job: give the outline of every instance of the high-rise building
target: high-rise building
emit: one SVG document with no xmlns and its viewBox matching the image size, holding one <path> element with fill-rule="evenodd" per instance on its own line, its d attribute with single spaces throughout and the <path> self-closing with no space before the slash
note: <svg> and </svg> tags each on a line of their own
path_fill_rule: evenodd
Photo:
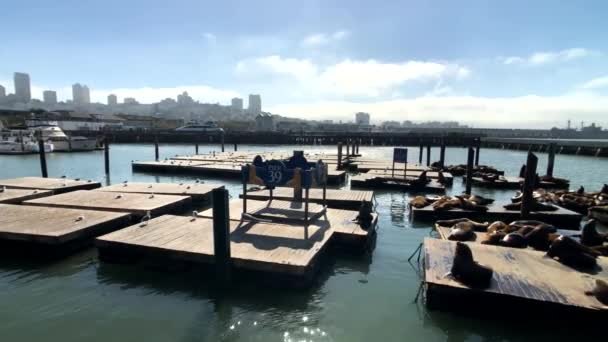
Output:
<svg viewBox="0 0 608 342">
<path fill-rule="evenodd" d="M 82 85 L 78 83 L 77 83 L 72 86 L 73 100 L 74 104 L 89 104 L 90 102 L 90 93 L 89 89 L 86 85 Z"/>
<path fill-rule="evenodd" d="M 356 118 L 355 117 L 356 124 L 361 125 L 370 125 L 370 114 L 368 113 L 363 112 L 359 112 L 355 114 Z"/>
<path fill-rule="evenodd" d="M 124 98 L 123 103 L 126 104 L 135 105 L 140 103 L 134 98 Z"/>
<path fill-rule="evenodd" d="M 6 92 L 5 88 L 1 85 L 0 86 L 0 98 L 2 98 L 6 97 Z"/>
<path fill-rule="evenodd" d="M 256 94 L 250 94 L 249 97 L 248 110 L 250 114 L 254 114 L 255 115 L 260 114 L 262 110 L 261 101 L 261 96 Z"/>
<path fill-rule="evenodd" d="M 31 93 L 30 78 L 28 74 L 24 73 L 15 72 L 14 75 L 15 97 L 17 101 L 23 103 L 27 103 L 31 101 Z"/>
<path fill-rule="evenodd" d="M 50 105 L 57 104 L 57 94 L 55 91 L 47 90 L 43 92 L 43 99 L 44 103 Z"/>
<path fill-rule="evenodd" d="M 231 108 L 233 113 L 242 113 L 243 111 L 243 99 L 241 98 L 233 98 L 231 101 Z"/>
<path fill-rule="evenodd" d="M 110 106 L 114 106 L 118 104 L 117 97 L 115 94 L 109 94 L 107 98 L 107 104 Z"/>
</svg>

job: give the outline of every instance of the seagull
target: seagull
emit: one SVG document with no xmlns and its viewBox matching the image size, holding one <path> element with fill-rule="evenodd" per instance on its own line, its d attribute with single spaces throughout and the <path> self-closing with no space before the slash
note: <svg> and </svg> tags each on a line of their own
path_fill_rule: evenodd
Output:
<svg viewBox="0 0 608 342">
<path fill-rule="evenodd" d="M 152 185 L 148 185 L 148 188 L 152 188 L 153 186 Z"/>
<path fill-rule="evenodd" d="M 123 197 L 123 195 L 121 194 L 119 194 L 115 196 L 115 199 L 119 199 Z"/>
<path fill-rule="evenodd" d="M 155 198 L 154 197 L 154 193 L 150 193 L 152 194 L 148 197 L 151 199 Z"/>
<path fill-rule="evenodd" d="M 77 217 L 75 221 L 77 222 L 82 221 L 85 219 L 84 215 L 81 215 Z"/>
<path fill-rule="evenodd" d="M 192 217 L 190 221 L 191 222 L 195 221 L 196 220 L 198 216 L 198 212 L 196 210 L 192 212 Z"/>
<path fill-rule="evenodd" d="M 66 175 L 62 175 L 61 178 L 64 179 L 66 178 Z"/>
<path fill-rule="evenodd" d="M 142 218 L 141 222 L 140 227 L 147 226 L 148 222 L 152 217 L 151 216 L 151 212 L 149 211 L 147 211 L 145 216 L 143 217 Z"/>
<path fill-rule="evenodd" d="M 1 187 L 0 192 L 5 192 L 6 190 L 6 186 L 2 186 L 2 189 Z"/>
</svg>

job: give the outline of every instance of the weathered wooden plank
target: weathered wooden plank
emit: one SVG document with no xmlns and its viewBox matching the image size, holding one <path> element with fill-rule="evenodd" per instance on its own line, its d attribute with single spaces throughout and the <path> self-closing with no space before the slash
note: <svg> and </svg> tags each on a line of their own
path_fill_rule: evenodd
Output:
<svg viewBox="0 0 608 342">
<path fill-rule="evenodd" d="M 52 195 L 54 191 L 48 190 L 26 189 L 0 189 L 0 203 L 9 204 L 18 204 L 26 200 L 38 198 Z"/>
<path fill-rule="evenodd" d="M 168 195 L 189 196 L 195 201 L 202 201 L 208 199 L 213 189 L 219 188 L 223 188 L 223 185 L 216 184 L 194 183 L 147 183 L 127 182 L 104 187 L 96 189 L 95 191 L 129 193 L 155 194 Z"/>
<path fill-rule="evenodd" d="M 136 193 L 123 193 L 92 191 L 76 191 L 68 193 L 36 199 L 23 202 L 23 204 L 52 207 L 76 208 L 130 213 L 137 217 L 142 217 L 149 211 L 152 216 L 156 216 L 182 209 L 191 203 L 191 198 L 187 196 L 157 195 L 142 194 Z"/>
<path fill-rule="evenodd" d="M 51 245 L 57 245 L 85 237 L 91 237 L 125 226 L 129 223 L 129 214 L 89 210 L 41 207 L 0 204 L 0 239 L 4 240 L 32 242 Z"/>
<path fill-rule="evenodd" d="M 373 199 L 373 191 L 349 190 L 326 189 L 326 194 L 327 206 L 331 208 L 355 209 L 359 209 L 362 202 L 372 203 Z M 273 198 L 275 199 L 288 201 L 293 200 L 293 188 L 279 187 L 273 190 Z M 270 196 L 269 190 L 263 189 L 264 190 L 248 191 L 247 198 L 257 200 L 269 200 Z M 323 189 L 313 188 L 309 190 L 309 201 L 315 203 L 323 203 Z M 240 196 L 242 199 L 242 194 Z"/>
<path fill-rule="evenodd" d="M 550 258 L 543 257 L 542 253 L 533 250 L 523 249 L 504 248 L 473 243 L 468 245 L 472 250 L 474 259 L 481 264 L 489 266 L 493 269 L 494 273 L 491 285 L 487 290 L 473 290 L 445 275 L 450 271 L 454 254 L 455 242 L 425 237 L 424 244 L 425 268 L 424 279 L 428 289 L 436 285 L 441 286 L 428 294 L 434 297 L 426 299 L 440 306 L 442 301 L 441 296 L 457 296 L 465 293 L 472 297 L 481 296 L 485 293 L 491 293 L 500 296 L 507 296 L 527 299 L 538 304 L 547 303 L 569 306 L 573 309 L 580 308 L 596 311 L 603 311 L 608 310 L 608 306 L 604 305 L 592 296 L 585 295 L 585 291 L 591 290 L 594 285 L 594 278 L 608 279 L 608 258 L 601 257 L 597 260 L 601 270 L 592 276 L 578 272 Z M 459 291 L 446 291 L 441 288 L 446 288 Z M 485 296 L 485 301 L 493 297 Z M 519 307 L 522 312 L 526 309 Z M 469 304 L 474 306 L 474 301 Z"/>
<path fill-rule="evenodd" d="M 27 177 L 26 177 L 21 178 L 5 179 L 0 180 L 0 188 L 3 187 L 14 189 L 28 189 L 51 190 L 56 194 L 78 190 L 88 190 L 97 188 L 102 185 L 98 182 L 94 182 L 89 180 L 85 181 L 76 179 L 58 178 Z"/>
</svg>

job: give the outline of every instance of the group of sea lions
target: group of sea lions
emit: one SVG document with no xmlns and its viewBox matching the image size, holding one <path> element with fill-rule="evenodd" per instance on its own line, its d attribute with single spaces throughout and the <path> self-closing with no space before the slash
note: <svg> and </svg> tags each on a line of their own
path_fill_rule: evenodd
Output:
<svg viewBox="0 0 608 342">
<path fill-rule="evenodd" d="M 494 199 L 487 198 L 477 195 L 473 195 L 461 194 L 463 195 L 451 196 L 417 196 L 410 200 L 410 206 L 417 208 L 422 208 L 431 205 L 434 211 L 444 211 L 458 208 L 463 210 L 482 211 L 484 212 L 488 210 L 487 205 L 493 203 Z"/>
<path fill-rule="evenodd" d="M 605 184 L 599 192 L 586 192 L 584 187 L 581 186 L 578 190 L 574 191 L 561 190 L 553 191 L 549 191 L 542 189 L 538 189 L 533 192 L 533 197 L 537 203 L 555 204 L 562 207 L 585 215 L 591 212 L 601 212 L 603 208 L 608 206 L 608 185 Z M 513 203 L 520 203 L 523 196 L 521 192 L 517 192 L 515 196 L 511 199 Z M 599 220 L 603 215 L 596 215 Z"/>
<path fill-rule="evenodd" d="M 435 171 L 439 171 L 448 172 L 455 176 L 462 176 L 466 174 L 467 166 L 466 164 L 452 165 L 443 166 L 443 168 L 439 162 L 433 162 L 431 165 L 431 170 Z M 481 174 L 500 174 L 504 173 L 490 166 L 482 165 L 478 165 L 473 167 L 473 171 L 474 177 L 476 173 Z"/>
<path fill-rule="evenodd" d="M 541 182 L 548 183 L 552 183 L 554 186 L 562 188 L 568 188 L 570 181 L 566 179 L 550 176 L 549 175 L 539 176 L 537 173 L 536 176 L 535 183 L 538 187 L 541 183 Z M 520 168 L 519 177 L 521 178 L 525 178 L 526 170 L 526 166 L 525 164 Z"/>
</svg>

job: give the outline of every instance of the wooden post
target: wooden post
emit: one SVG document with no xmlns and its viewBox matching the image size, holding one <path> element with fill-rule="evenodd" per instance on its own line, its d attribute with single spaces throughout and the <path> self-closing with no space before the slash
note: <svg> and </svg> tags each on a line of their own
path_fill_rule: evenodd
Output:
<svg viewBox="0 0 608 342">
<path fill-rule="evenodd" d="M 550 145 L 549 143 L 548 154 L 548 159 L 547 170 L 546 175 L 551 177 L 552 176 L 553 176 L 555 157 L 556 149 L 556 145 L 555 143 L 551 143 Z"/>
<path fill-rule="evenodd" d="M 349 157 L 350 157 L 350 139 L 347 139 L 346 142 L 346 156 Z"/>
<path fill-rule="evenodd" d="M 234 150 L 236 153 L 237 149 L 237 144 L 235 141 L 234 146 Z"/>
<path fill-rule="evenodd" d="M 109 141 L 106 135 L 104 138 L 104 160 L 105 174 L 108 175 L 110 174 L 110 167 L 109 148 Z"/>
<path fill-rule="evenodd" d="M 475 156 L 475 166 L 477 166 L 479 165 L 480 147 L 481 142 L 479 137 L 477 140 Z"/>
<path fill-rule="evenodd" d="M 159 161 L 159 151 L 158 140 L 158 136 L 156 133 L 155 138 L 154 144 L 155 146 L 155 160 L 158 161 Z"/>
<path fill-rule="evenodd" d="M 337 165 L 337 169 L 340 170 L 342 169 L 342 143 L 340 142 L 338 142 L 338 146 Z"/>
<path fill-rule="evenodd" d="M 225 284 L 230 282 L 231 274 L 231 255 L 229 217 L 228 190 L 222 188 L 212 189 L 213 217 L 213 230 L 214 252 L 217 280 Z"/>
<path fill-rule="evenodd" d="M 468 152 L 467 164 L 466 177 L 466 186 L 465 193 L 470 195 L 471 194 L 472 182 L 473 166 L 474 160 L 474 149 L 471 147 L 469 147 Z"/>
<path fill-rule="evenodd" d="M 427 145 L 427 151 L 426 162 L 426 166 L 430 166 L 431 162 L 430 160 L 431 158 L 431 145 Z"/>
<path fill-rule="evenodd" d="M 419 153 L 419 165 L 422 165 L 423 161 L 423 151 L 424 147 L 422 143 L 420 144 Z"/>
<path fill-rule="evenodd" d="M 44 141 L 42 137 L 42 132 L 40 131 L 39 130 L 38 143 L 40 162 L 42 177 L 47 178 L 48 178 L 48 173 L 46 159 L 44 145 Z"/>
<path fill-rule="evenodd" d="M 538 158 L 532 153 L 528 153 L 527 161 L 526 165 L 525 176 L 522 190 L 523 194 L 521 208 L 521 214 L 522 218 L 527 218 L 529 215 L 531 206 L 534 200 L 533 197 L 533 193 L 535 185 L 536 171 L 538 162 Z"/>
<path fill-rule="evenodd" d="M 446 147 L 445 142 L 442 138 L 440 150 L 440 161 L 439 159 L 440 167 L 443 169 L 445 166 L 445 153 Z"/>
<path fill-rule="evenodd" d="M 224 136 L 224 132 L 222 132 L 221 135 L 220 139 L 221 143 L 221 151 L 224 152 L 225 152 Z"/>
<path fill-rule="evenodd" d="M 195 154 L 198 155 L 199 153 L 199 145 L 197 141 L 195 144 Z"/>
</svg>

